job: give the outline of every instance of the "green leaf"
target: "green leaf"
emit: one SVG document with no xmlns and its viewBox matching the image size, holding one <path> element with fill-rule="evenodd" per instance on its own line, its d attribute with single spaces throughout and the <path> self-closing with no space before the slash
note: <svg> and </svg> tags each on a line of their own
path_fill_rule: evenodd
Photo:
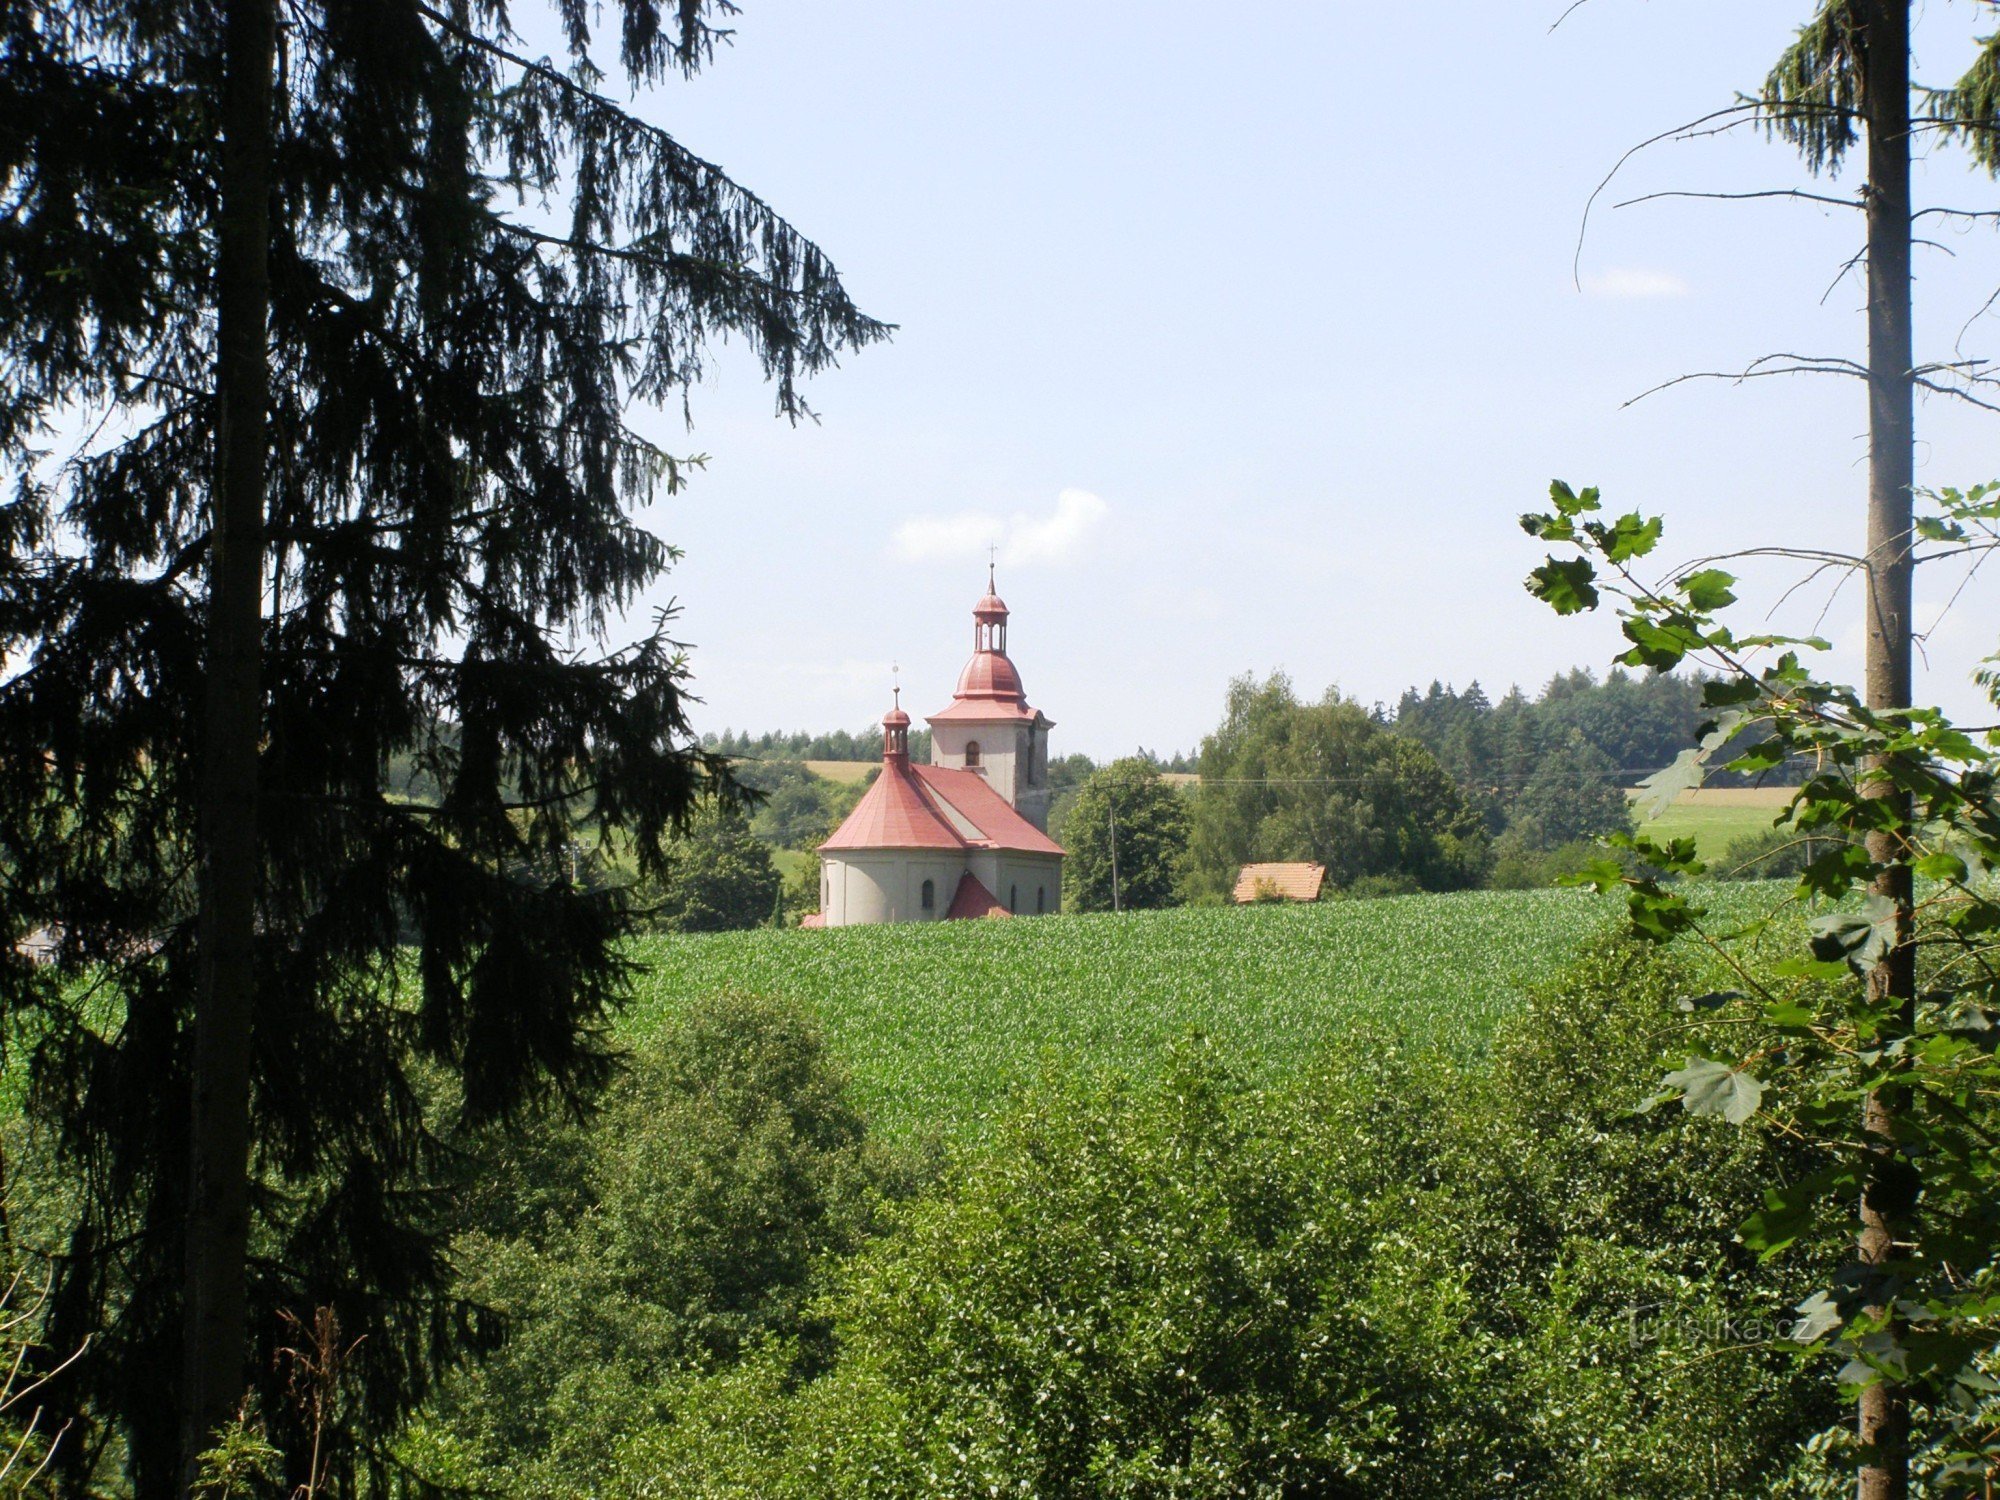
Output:
<svg viewBox="0 0 2000 1500">
<path fill-rule="evenodd" d="M 1740 1227 L 1739 1234 L 1744 1245 L 1767 1260 L 1792 1245 L 1811 1225 L 1817 1208 L 1827 1197 L 1839 1198 L 1856 1180 L 1852 1166 L 1842 1162 L 1788 1184 L 1765 1188 L 1763 1208 L 1750 1215 Z"/>
<path fill-rule="evenodd" d="M 1693 610 L 1706 614 L 1722 609 L 1736 602 L 1736 596 L 1733 592 L 1734 576 L 1720 569 L 1706 567 L 1679 580 L 1679 588 Z"/>
<path fill-rule="evenodd" d="M 1964 861 L 1956 855 L 1946 852 L 1935 852 L 1915 860 L 1913 867 L 1918 874 L 1926 878 L 1942 882 L 1963 883 L 1967 878 L 1969 873 Z"/>
<path fill-rule="evenodd" d="M 1701 705 L 1712 708 L 1737 705 L 1756 700 L 1763 690 L 1754 679 L 1747 677 L 1709 679 L 1702 684 Z"/>
<path fill-rule="evenodd" d="M 1771 738 L 1751 747 L 1727 763 L 1725 770 L 1747 774 L 1754 774 L 1773 769 L 1783 764 L 1789 755 L 1789 747 L 1781 739 Z"/>
<path fill-rule="evenodd" d="M 1591 564 L 1583 558 L 1561 561 L 1551 558 L 1543 566 L 1533 570 L 1525 584 L 1530 592 L 1550 605 L 1561 615 L 1569 615 L 1594 609 L 1600 600 L 1594 584 L 1595 573 Z"/>
<path fill-rule="evenodd" d="M 1914 528 L 1919 537 L 1925 540 L 1943 542 L 1963 542 L 1969 536 L 1963 527 L 1955 522 L 1947 522 L 1935 517 L 1919 516 L 1914 520 Z"/>
<path fill-rule="evenodd" d="M 1600 543 L 1609 562 L 1623 563 L 1650 553 L 1660 540 L 1664 523 L 1660 517 L 1644 518 L 1634 511 L 1621 517 L 1610 527 L 1603 530 Z"/>
<path fill-rule="evenodd" d="M 1690 997 L 1684 997 L 1676 1002 L 1676 1008 L 1684 1012 L 1700 1010 L 1718 1010 L 1745 997 L 1739 991 L 1718 991 Z"/>
<path fill-rule="evenodd" d="M 1640 882 L 1634 885 L 1628 899 L 1628 920 L 1635 935 L 1652 942 L 1664 943 L 1692 929 L 1704 909 L 1695 907 L 1679 895 L 1662 891 L 1651 882 Z"/>
<path fill-rule="evenodd" d="M 1705 637 L 1682 615 L 1673 615 L 1657 621 L 1638 616 L 1627 617 L 1620 626 L 1626 637 L 1634 643 L 1633 649 L 1619 658 L 1626 665 L 1647 667 L 1659 671 L 1669 671 L 1680 665 L 1689 653 L 1706 645 Z"/>
<path fill-rule="evenodd" d="M 1597 859 L 1574 871 L 1558 877 L 1555 884 L 1565 887 L 1589 887 L 1601 893 L 1610 891 L 1625 882 L 1625 870 L 1616 860 Z"/>
<path fill-rule="evenodd" d="M 1705 777 L 1705 759 L 1702 750 L 1690 749 L 1680 753 L 1671 765 L 1643 779 L 1640 783 L 1641 795 L 1635 799 L 1635 808 L 1642 821 L 1656 820 L 1677 800 L 1681 793 L 1699 786 Z"/>
<path fill-rule="evenodd" d="M 1556 480 L 1550 485 L 1550 498 L 1559 514 L 1570 517 L 1600 509 L 1600 491 L 1595 487 L 1586 488 L 1580 494 L 1564 481 Z"/>
<path fill-rule="evenodd" d="M 1795 1308 L 1802 1316 L 1790 1333 L 1791 1341 L 1803 1344 L 1817 1342 L 1843 1325 L 1846 1317 L 1839 1304 L 1825 1292 L 1820 1291 L 1801 1302 Z"/>
<path fill-rule="evenodd" d="M 1809 945 L 1815 957 L 1823 961 L 1843 959 L 1857 972 L 1864 975 L 1882 961 L 1896 936 L 1897 908 L 1894 901 L 1882 895 L 1871 894 L 1862 901 L 1859 910 L 1839 911 L 1822 914 L 1808 922 Z"/>
<path fill-rule="evenodd" d="M 1741 1125 L 1751 1119 L 1761 1105 L 1763 1086 L 1756 1078 L 1746 1072 L 1709 1059 L 1691 1058 L 1687 1066 L 1667 1075 L 1662 1081 L 1663 1087 L 1681 1089 L 1683 1107 L 1691 1114 L 1702 1116 L 1719 1115 L 1731 1124 Z"/>
</svg>

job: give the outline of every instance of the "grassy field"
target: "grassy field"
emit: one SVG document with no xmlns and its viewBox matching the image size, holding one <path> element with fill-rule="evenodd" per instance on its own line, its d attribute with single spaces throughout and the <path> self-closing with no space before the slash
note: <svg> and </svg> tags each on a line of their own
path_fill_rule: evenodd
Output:
<svg viewBox="0 0 2000 1500">
<path fill-rule="evenodd" d="M 859 783 L 880 765 L 880 761 L 838 761 L 811 760 L 802 762 L 810 772 L 825 779 L 844 785 Z"/>
<path fill-rule="evenodd" d="M 1571 891 L 1469 893 L 1299 907 L 1207 908 L 1154 913 L 815 931 L 772 931 L 648 939 L 635 954 L 647 967 L 623 1025 L 634 1037 L 706 994 L 727 988 L 793 997 L 817 1012 L 854 1079 L 871 1121 L 889 1134 L 971 1135 L 1047 1064 L 1079 1064 L 1145 1073 L 1170 1041 L 1196 1029 L 1221 1040 L 1251 1073 L 1269 1077 L 1294 1067 L 1326 1043 L 1359 1027 L 1385 1028 L 1460 1050 L 1482 1049 L 1495 1019 L 1520 1004 L 1523 980 L 1546 974 L 1616 917 L 1617 903 Z M 1715 905 L 1769 903 L 1774 888 L 1746 884 L 1716 889 Z"/>
<path fill-rule="evenodd" d="M 1638 830 L 1657 838 L 1693 837 L 1700 855 L 1711 861 L 1720 857 L 1735 840 L 1769 831 L 1775 816 L 1794 794 L 1790 788 L 1758 788 L 1750 789 L 1705 789 L 1684 793 L 1662 817 L 1640 824 Z"/>
</svg>

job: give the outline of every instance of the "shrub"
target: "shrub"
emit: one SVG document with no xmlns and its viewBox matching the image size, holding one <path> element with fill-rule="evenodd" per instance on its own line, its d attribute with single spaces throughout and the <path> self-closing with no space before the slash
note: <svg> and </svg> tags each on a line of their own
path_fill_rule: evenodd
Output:
<svg viewBox="0 0 2000 1500">
<path fill-rule="evenodd" d="M 852 1251 L 868 1233 L 882 1193 L 900 1190 L 899 1169 L 872 1151 L 814 1024 L 793 1006 L 724 994 L 659 1034 L 637 1054 L 598 1119 L 551 1134 L 513 1161 L 498 1163 L 468 1209 L 482 1227 L 461 1244 L 467 1296 L 502 1313 L 512 1336 L 495 1358 L 453 1380 L 408 1445 L 408 1461 L 427 1476 L 514 1496 L 617 1493 L 611 1474 L 619 1438 L 670 1418 L 665 1396 L 676 1373 L 725 1365 L 766 1334 L 811 1338 L 806 1306 L 816 1268 Z"/>
<path fill-rule="evenodd" d="M 1815 1383 L 1767 1348 L 1735 1348 L 1787 1316 L 1787 1293 L 1734 1239 L 1739 1190 L 1785 1164 L 1783 1144 L 1681 1116 L 1637 1116 L 1686 977 L 1650 953 L 1614 944 L 1541 991 L 1486 1061 L 1412 1053 L 1391 1038 L 1356 1037 L 1293 1086 L 1244 1090 L 1209 1048 L 1185 1047 L 1152 1089 L 1053 1080 L 888 1238 L 865 1248 L 827 1299 L 836 1356 L 817 1379 L 786 1344 L 767 1344 L 739 1368 L 688 1384 L 676 1424 L 634 1440 L 627 1482 L 636 1492 L 685 1496 L 1264 1495 L 1631 1497 L 1772 1493 L 1799 1482 L 1799 1446 L 1831 1417 Z"/>
<path fill-rule="evenodd" d="M 779 903 L 782 881 L 766 844 L 755 837 L 742 816 L 711 810 L 672 846 L 671 870 L 655 903 L 655 925 L 664 931 L 715 932 L 756 927 L 769 922 Z"/>
<path fill-rule="evenodd" d="M 1792 828 L 1773 828 L 1732 840 L 1719 860 L 1714 861 L 1710 873 L 1715 879 L 1752 880 L 1798 877 L 1812 860 L 1835 849 L 1847 841 L 1839 835 L 1811 835 Z"/>
<path fill-rule="evenodd" d="M 1368 1251 L 1367 1217 L 1331 1195 L 1267 1110 L 1197 1046 L 1174 1057 L 1160 1088 L 1136 1093 L 1113 1084 L 1052 1083 L 965 1166 L 950 1192 L 917 1207 L 900 1233 L 858 1262 L 832 1305 L 838 1359 L 832 1372 L 801 1396 L 785 1467 L 791 1492 L 842 1496 L 1370 1494 L 1369 1475 L 1393 1454 L 1395 1358 L 1340 1289 L 1360 1280 Z"/>
</svg>

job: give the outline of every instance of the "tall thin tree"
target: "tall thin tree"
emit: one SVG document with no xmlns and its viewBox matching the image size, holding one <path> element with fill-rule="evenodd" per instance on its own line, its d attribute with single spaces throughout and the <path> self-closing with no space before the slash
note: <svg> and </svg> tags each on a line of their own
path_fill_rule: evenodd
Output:
<svg viewBox="0 0 2000 1500">
<path fill-rule="evenodd" d="M 1720 120 L 1759 124 L 1795 147 L 1811 173 L 1838 173 L 1858 147 L 1865 155 L 1865 181 L 1853 205 L 1865 219 L 1866 360 L 1762 361 L 1747 373 L 1829 372 L 1862 377 L 1867 390 L 1869 450 L 1864 552 L 1854 560 L 1866 583 L 1864 697 L 1869 710 L 1892 713 L 1912 707 L 1916 395 L 1922 390 L 1960 396 L 1993 410 L 1992 379 L 1976 361 L 1920 362 L 1914 347 L 1913 226 L 1927 212 L 1911 200 L 1912 143 L 1920 132 L 1960 142 L 1985 171 L 2000 174 L 2000 36 L 1981 39 L 1973 67 L 1952 87 L 1926 88 L 1913 81 L 1911 0 L 1821 0 L 1757 93 L 1693 128 L 1708 134 Z M 1898 1157 L 1898 1090 L 1874 1089 L 1863 1106 L 1863 1132 L 1873 1144 L 1872 1164 L 1861 1192 L 1854 1272 L 1871 1299 L 1870 1315 L 1891 1314 L 1896 1260 L 1904 1253 L 1914 1205 Z M 1886 959 L 1869 973 L 1872 999 L 1909 1028 L 1917 1000 L 1914 893 L 1909 851 L 1898 833 L 1875 832 L 1868 837 L 1874 892 L 1894 906 L 1893 937 Z M 1858 1399 L 1859 1491 L 1864 1500 L 1898 1500 L 1909 1492 L 1910 1410 L 1900 1383 L 1885 1374 L 1866 1383 Z M 1909 798 L 1891 760 L 1870 766 L 1868 795 L 1898 802 L 1892 824 L 1908 827 Z"/>
<path fill-rule="evenodd" d="M 1776 130 L 1799 146 L 1813 170 L 1838 165 L 1859 134 L 1865 139 L 1866 380 L 1869 422 L 1865 554 L 1865 700 L 1870 709 L 1894 711 L 1913 704 L 1913 545 L 1915 360 L 1912 315 L 1911 89 L 1909 0 L 1832 0 L 1802 31 L 1767 81 L 1763 110 Z M 1877 1143 L 1877 1164 L 1861 1194 L 1858 1257 L 1861 1265 L 1879 1272 L 1895 1259 L 1899 1225 L 1908 1213 L 1895 1163 L 1897 1102 L 1889 1090 L 1876 1090 L 1865 1103 L 1863 1129 Z M 1863 1388 L 1857 1410 L 1860 1500 L 1900 1500 L 1908 1491 L 1909 1411 L 1896 1383 L 1880 1378 Z M 1869 837 L 1869 855 L 1881 867 L 1874 889 L 1897 905 L 1896 942 L 1869 980 L 1884 1003 L 1910 1012 L 1916 997 L 1912 872 L 1897 836 L 1878 832 Z M 1888 766 L 1882 766 L 1870 792 L 1908 802 Z"/>
</svg>

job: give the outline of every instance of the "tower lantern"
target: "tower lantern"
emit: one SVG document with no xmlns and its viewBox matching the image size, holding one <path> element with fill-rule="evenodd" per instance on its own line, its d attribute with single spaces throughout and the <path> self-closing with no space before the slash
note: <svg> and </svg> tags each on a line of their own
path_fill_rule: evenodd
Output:
<svg viewBox="0 0 2000 1500">
<path fill-rule="evenodd" d="M 884 764 L 896 763 L 908 764 L 908 732 L 911 721 L 909 715 L 900 708 L 900 683 L 894 687 L 894 706 L 882 721 L 884 736 Z"/>
<path fill-rule="evenodd" d="M 993 562 L 989 560 L 989 581 L 986 593 L 976 604 L 974 610 L 975 628 L 974 647 L 975 653 L 990 652 L 1005 653 L 1007 625 L 1009 614 L 1006 604 L 997 595 L 994 581 Z"/>
</svg>

